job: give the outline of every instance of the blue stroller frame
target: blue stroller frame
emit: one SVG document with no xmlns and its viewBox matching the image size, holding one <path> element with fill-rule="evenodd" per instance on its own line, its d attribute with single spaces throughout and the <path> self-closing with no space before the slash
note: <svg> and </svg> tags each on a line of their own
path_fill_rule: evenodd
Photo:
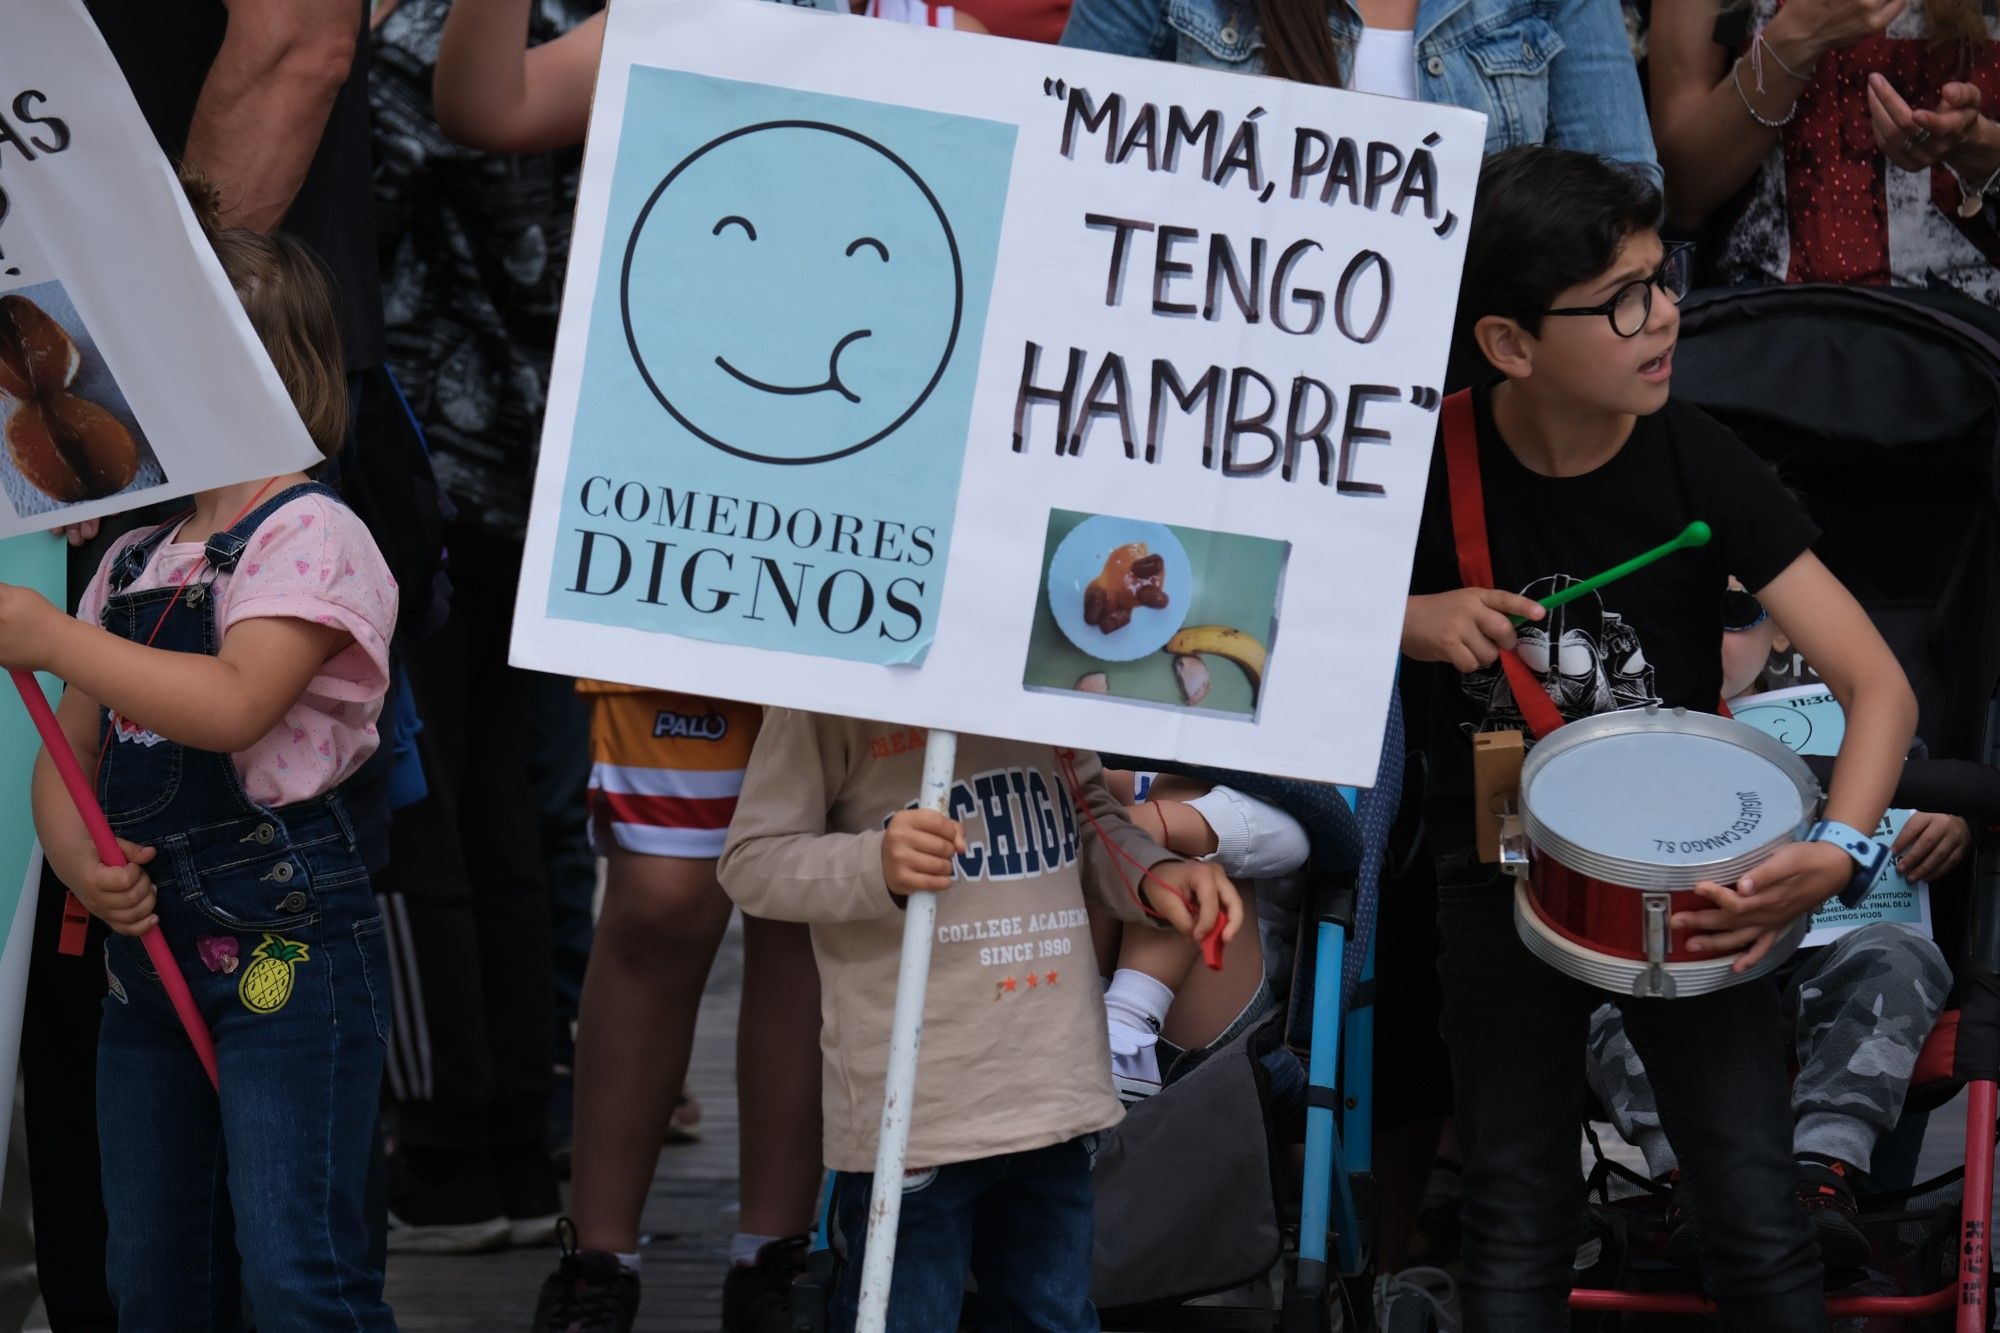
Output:
<svg viewBox="0 0 2000 1333">
<path fill-rule="evenodd" d="M 1405 741 L 1400 692 L 1393 690 L 1375 786 L 1362 790 L 1341 788 L 1353 817 L 1350 862 L 1334 874 L 1315 902 L 1310 1014 L 1293 1013 L 1289 1031 L 1309 1030 L 1305 1155 L 1302 1175 L 1297 1259 L 1283 1296 L 1280 1325 L 1284 1333 L 1322 1333 L 1327 1329 L 1336 1280 L 1364 1280 L 1372 1258 L 1373 1185 L 1372 1164 L 1373 1109 L 1375 924 L 1390 834 L 1402 797 Z M 1306 988 L 1295 981 L 1295 997 Z"/>
</svg>

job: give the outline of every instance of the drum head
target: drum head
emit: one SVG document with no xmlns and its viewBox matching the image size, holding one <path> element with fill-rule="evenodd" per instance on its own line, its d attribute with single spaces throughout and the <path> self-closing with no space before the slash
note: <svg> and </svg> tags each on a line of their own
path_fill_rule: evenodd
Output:
<svg viewBox="0 0 2000 1333">
<path fill-rule="evenodd" d="M 1809 772 L 1794 755 L 1752 728 L 1708 715 L 1646 711 L 1633 715 L 1611 714 L 1572 723 L 1535 749 L 1524 769 L 1521 798 L 1525 825 L 1537 848 L 1581 873 L 1636 888 L 1683 888 L 1705 878 L 1728 883 L 1783 844 L 1798 837 L 1817 807 L 1818 789 Z"/>
</svg>

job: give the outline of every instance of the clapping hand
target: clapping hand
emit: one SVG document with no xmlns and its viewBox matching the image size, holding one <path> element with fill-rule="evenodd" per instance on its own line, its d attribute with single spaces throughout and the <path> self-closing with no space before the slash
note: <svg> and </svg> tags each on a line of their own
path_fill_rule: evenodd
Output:
<svg viewBox="0 0 2000 1333">
<path fill-rule="evenodd" d="M 1946 83 L 1935 110 L 1914 109 L 1880 73 L 1869 75 L 1867 98 L 1876 145 L 1889 161 L 1905 171 L 1927 171 L 1940 164 L 1964 165 L 1957 160 L 1973 143 L 1982 126 L 1980 89 L 1968 82 Z"/>
</svg>

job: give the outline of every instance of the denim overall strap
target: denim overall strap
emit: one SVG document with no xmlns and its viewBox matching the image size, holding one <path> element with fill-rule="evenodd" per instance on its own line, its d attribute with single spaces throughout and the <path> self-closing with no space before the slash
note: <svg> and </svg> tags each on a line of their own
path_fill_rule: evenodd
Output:
<svg viewBox="0 0 2000 1333">
<path fill-rule="evenodd" d="M 107 573 L 107 589 L 112 594 L 121 593 L 145 571 L 153 556 L 175 530 L 194 514 L 191 509 L 170 518 L 141 539 L 122 550 Z"/>
<path fill-rule="evenodd" d="M 226 574 L 233 571 L 258 528 L 285 505 L 310 495 L 326 498 L 344 506 L 345 502 L 336 491 L 322 483 L 308 482 L 295 485 L 271 497 L 228 529 L 211 535 L 205 545 L 205 558 L 210 569 L 217 575 Z"/>
<path fill-rule="evenodd" d="M 119 835 L 142 843 L 266 813 L 245 794 L 232 755 L 194 749 L 153 733 L 105 710 L 102 715 L 103 757 L 99 767 L 98 794 L 108 819 Z M 163 587 L 134 593 L 125 592 L 178 523 L 170 524 L 137 544 L 144 549 L 104 608 L 103 627 L 121 637 L 167 651 L 216 655 L 222 636 L 209 583 L 233 570 L 257 528 L 285 504 L 307 495 L 323 495 L 338 501 L 337 494 L 317 483 L 303 483 L 270 498 L 229 528 L 210 537 L 204 552 L 210 581 L 193 580 L 184 591 Z"/>
</svg>

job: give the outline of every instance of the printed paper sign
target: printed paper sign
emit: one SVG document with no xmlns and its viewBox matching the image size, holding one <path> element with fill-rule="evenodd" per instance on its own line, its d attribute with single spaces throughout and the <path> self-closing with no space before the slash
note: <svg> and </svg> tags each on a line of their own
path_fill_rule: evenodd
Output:
<svg viewBox="0 0 2000 1333">
<path fill-rule="evenodd" d="M 513 660 L 529 667 L 912 724 L 1365 784 L 1375 775 L 1484 128 L 1461 110 L 735 0 L 614 6 L 597 91 L 516 623 Z"/>
<path fill-rule="evenodd" d="M 1827 686 L 1815 684 L 1744 696 L 1730 702 L 1731 716 L 1772 736 L 1803 756 L 1834 757 L 1845 735 L 1844 710 Z M 1899 873 L 1892 858 L 1883 868 L 1862 905 L 1848 910 L 1834 900 L 1817 912 L 1801 947 L 1812 947 L 1830 942 L 1859 927 L 1879 921 L 1893 921 L 1916 927 L 1928 938 L 1932 932 L 1929 884 L 1910 882 Z M 1877 841 L 1892 847 L 1913 810 L 1888 810 L 1875 835 Z"/>
<path fill-rule="evenodd" d="M 1728 704 L 1733 718 L 1771 735 L 1799 755 L 1819 757 L 1836 757 L 1845 734 L 1844 710 L 1829 688 L 1821 683 L 1737 697 Z"/>
<path fill-rule="evenodd" d="M 320 458 L 195 222 L 110 53 L 77 0 L 42 0 L 10 10 L 0 53 L 0 441 L 0 539 L 188 493 L 309 466 Z"/>
<path fill-rule="evenodd" d="M 1928 883 L 1913 883 L 1902 876 L 1891 859 L 1880 871 L 1866 899 L 1855 909 L 1844 909 L 1836 898 L 1816 913 L 1800 947 L 1811 947 L 1828 943 L 1860 927 L 1882 921 L 1895 922 L 1916 928 L 1927 938 L 1932 936 L 1930 889 Z M 1890 810 L 1876 831 L 1876 840 L 1891 846 L 1913 812 L 1907 810 Z"/>
</svg>

